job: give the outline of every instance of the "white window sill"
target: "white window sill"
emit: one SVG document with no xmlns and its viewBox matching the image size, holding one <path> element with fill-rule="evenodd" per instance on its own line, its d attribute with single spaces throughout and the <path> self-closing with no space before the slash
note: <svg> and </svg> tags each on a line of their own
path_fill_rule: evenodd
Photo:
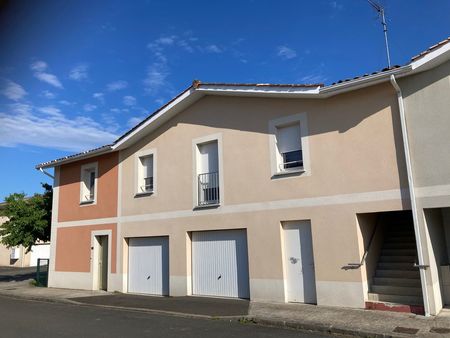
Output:
<svg viewBox="0 0 450 338">
<path fill-rule="evenodd" d="M 147 197 L 153 195 L 154 193 L 154 191 L 148 191 L 144 192 L 141 192 L 135 193 L 134 197 L 137 198 L 143 197 Z"/>
<path fill-rule="evenodd" d="M 220 207 L 220 203 L 216 203 L 218 204 L 212 204 L 198 205 L 194 207 L 194 210 L 198 210 L 209 209 L 216 208 Z"/>
<path fill-rule="evenodd" d="M 87 206 L 95 204 L 95 200 L 90 200 L 88 201 L 82 201 L 80 202 L 80 206 Z"/>
<path fill-rule="evenodd" d="M 302 174 L 305 173 L 305 169 L 301 167 L 297 168 L 295 168 L 288 170 L 281 171 L 274 174 L 273 174 L 272 178 L 284 177 L 289 176 L 297 176 Z"/>
</svg>

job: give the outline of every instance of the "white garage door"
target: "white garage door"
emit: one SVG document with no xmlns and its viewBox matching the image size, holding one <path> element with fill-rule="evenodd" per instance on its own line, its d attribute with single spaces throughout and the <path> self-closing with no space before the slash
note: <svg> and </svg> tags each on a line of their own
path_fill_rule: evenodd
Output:
<svg viewBox="0 0 450 338">
<path fill-rule="evenodd" d="M 168 237 L 145 237 L 143 238 L 129 238 L 129 254 L 128 291 L 132 293 L 138 293 L 160 295 L 169 295 L 169 262 Z"/>
<path fill-rule="evenodd" d="M 247 253 L 247 240 L 245 230 L 227 230 L 223 231 L 214 231 L 192 232 L 192 260 L 193 294 L 199 295 L 244 298 L 249 298 L 248 254 Z"/>
</svg>

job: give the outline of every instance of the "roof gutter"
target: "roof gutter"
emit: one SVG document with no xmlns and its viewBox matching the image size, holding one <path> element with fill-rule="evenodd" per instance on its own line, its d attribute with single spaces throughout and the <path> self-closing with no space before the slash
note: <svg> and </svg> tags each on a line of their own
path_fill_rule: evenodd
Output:
<svg viewBox="0 0 450 338">
<path fill-rule="evenodd" d="M 395 75 L 391 74 L 390 77 L 390 81 L 397 94 L 401 125 L 402 134 L 406 164 L 412 212 L 414 228 L 417 241 L 416 242 L 417 247 L 419 264 L 416 266 L 420 269 L 421 283 L 424 301 L 425 315 L 430 317 L 430 307 L 426 279 L 426 268 L 430 266 L 424 262 L 424 252 L 422 244 L 421 234 L 418 221 L 419 215 L 416 200 L 414 180 L 412 169 L 412 165 L 409 144 L 405 113 L 404 102 L 401 89 L 396 80 Z"/>
<path fill-rule="evenodd" d="M 41 171 L 41 169 L 43 169 L 55 167 L 64 164 L 69 163 L 83 159 L 84 159 L 99 155 L 109 152 L 112 150 L 111 146 L 105 146 L 98 149 L 91 151 L 86 151 L 75 155 L 67 156 L 62 158 L 47 162 L 42 163 L 35 166 L 35 169 Z"/>
</svg>

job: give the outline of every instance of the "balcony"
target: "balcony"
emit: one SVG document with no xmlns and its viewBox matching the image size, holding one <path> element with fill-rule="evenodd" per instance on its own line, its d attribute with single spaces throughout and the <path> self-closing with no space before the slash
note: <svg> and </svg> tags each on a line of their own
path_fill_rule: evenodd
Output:
<svg viewBox="0 0 450 338">
<path fill-rule="evenodd" d="M 198 175 L 198 206 L 207 206 L 216 205 L 220 203 L 219 194 L 219 172 L 212 172 L 210 173 L 204 173 Z"/>
<path fill-rule="evenodd" d="M 144 186 L 143 188 L 144 192 L 152 192 L 153 190 L 153 177 L 148 177 L 144 178 Z"/>
<path fill-rule="evenodd" d="M 302 150 L 295 150 L 297 151 L 293 151 L 282 153 L 283 163 L 280 164 L 279 167 L 281 171 L 286 171 L 299 169 L 303 168 L 303 157 Z"/>
</svg>

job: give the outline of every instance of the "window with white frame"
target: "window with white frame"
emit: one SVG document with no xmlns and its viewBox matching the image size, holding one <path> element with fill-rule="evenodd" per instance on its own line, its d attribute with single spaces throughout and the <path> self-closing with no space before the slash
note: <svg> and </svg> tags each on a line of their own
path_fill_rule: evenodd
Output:
<svg viewBox="0 0 450 338">
<path fill-rule="evenodd" d="M 303 168 L 303 157 L 301 141 L 301 136 L 300 123 L 296 123 L 285 126 L 276 126 L 276 138 L 278 154 L 278 159 L 277 163 L 278 167 L 277 170 L 281 172 L 286 171 L 298 170 Z"/>
<path fill-rule="evenodd" d="M 141 156 L 138 159 L 138 189 L 137 193 L 140 194 L 146 193 L 150 193 L 154 191 L 154 160 L 153 153 L 149 155 Z"/>
<path fill-rule="evenodd" d="M 217 204 L 220 202 L 219 193 L 219 175 L 218 152 L 218 143 L 216 139 L 215 141 L 208 142 L 197 145 L 198 149 L 198 163 L 197 168 L 198 190 L 198 206 Z"/>
<path fill-rule="evenodd" d="M 83 165 L 81 169 L 81 182 L 80 203 L 92 203 L 95 201 L 96 197 L 97 172 L 97 164 Z"/>
<path fill-rule="evenodd" d="M 286 174 L 289 176 L 294 173 L 303 176 L 307 176 L 311 175 L 311 170 L 309 158 L 309 134 L 307 124 L 307 113 L 303 112 L 297 114 L 285 116 L 269 121 L 269 135 L 270 155 L 271 173 L 274 178 L 278 176 Z"/>
</svg>

